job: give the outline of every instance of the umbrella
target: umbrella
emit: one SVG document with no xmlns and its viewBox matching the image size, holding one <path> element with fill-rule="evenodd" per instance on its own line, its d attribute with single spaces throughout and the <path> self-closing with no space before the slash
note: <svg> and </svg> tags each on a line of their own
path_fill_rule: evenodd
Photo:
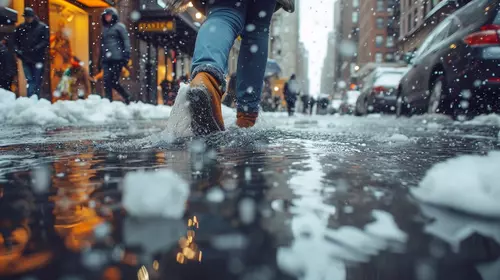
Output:
<svg viewBox="0 0 500 280">
<path fill-rule="evenodd" d="M 266 66 L 265 77 L 276 75 L 280 76 L 282 72 L 280 65 L 276 61 L 272 59 L 268 59 L 267 62 Z"/>
</svg>

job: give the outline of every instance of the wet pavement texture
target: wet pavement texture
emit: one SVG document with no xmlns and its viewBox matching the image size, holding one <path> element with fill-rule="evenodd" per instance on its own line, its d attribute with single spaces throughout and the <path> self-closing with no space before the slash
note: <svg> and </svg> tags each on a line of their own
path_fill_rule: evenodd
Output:
<svg viewBox="0 0 500 280">
<path fill-rule="evenodd" d="M 492 150 L 500 150 L 499 128 L 495 126 L 457 124 L 446 118 L 427 116 L 404 119 L 382 116 L 360 118 L 331 116 L 286 118 L 274 116 L 264 120 L 275 125 L 246 130 L 233 129 L 204 139 L 185 139 L 172 144 L 162 141 L 161 133 L 166 124 L 159 122 L 55 128 L 0 126 L 0 277 L 29 280 L 42 279 L 260 279 L 340 279 L 359 280 L 382 279 L 473 279 L 500 280 L 500 221 L 471 216 L 418 202 L 409 195 L 408 189 L 417 185 L 431 165 L 462 154 L 484 154 Z M 129 171 L 170 169 L 189 182 L 191 192 L 186 203 L 186 211 L 182 219 L 138 218 L 126 214 L 121 205 L 123 179 Z M 370 234 L 374 221 L 387 216 L 401 232 L 400 238 Z"/>
</svg>

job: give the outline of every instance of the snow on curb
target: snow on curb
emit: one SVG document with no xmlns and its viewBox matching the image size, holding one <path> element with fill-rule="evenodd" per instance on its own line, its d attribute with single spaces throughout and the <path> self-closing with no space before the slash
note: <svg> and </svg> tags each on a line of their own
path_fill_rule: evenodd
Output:
<svg viewBox="0 0 500 280">
<path fill-rule="evenodd" d="M 16 98 L 14 93 L 0 89 L 0 123 L 15 125 L 57 125 L 80 124 L 106 124 L 118 121 L 138 120 L 166 119 L 170 116 L 171 108 L 161 105 L 157 106 L 140 102 L 127 105 L 121 102 L 111 102 L 96 95 L 91 95 L 87 100 L 67 101 L 59 101 L 53 104 L 44 99 L 39 99 L 35 96 L 28 98 L 24 97 Z"/>
<path fill-rule="evenodd" d="M 428 203 L 446 207 L 472 214 L 485 216 L 492 218 L 500 218 L 500 152 L 496 151 L 492 151 L 487 156 L 469 155 L 462 156 L 445 161 L 437 164 L 428 171 L 426 175 L 417 188 L 412 189 L 411 192 L 417 199 Z"/>
<path fill-rule="evenodd" d="M 498 114 L 491 114 L 487 115 L 482 115 L 478 116 L 473 119 L 469 121 L 464 122 L 464 124 L 471 125 L 485 125 L 500 126 L 500 115 Z"/>
<path fill-rule="evenodd" d="M 151 171 L 147 172 L 143 171 L 127 173 L 124 180 L 123 187 L 123 197 L 122 202 L 124 208 L 131 216 L 145 218 L 146 217 L 157 217 L 181 219 L 185 210 L 185 205 L 190 192 L 189 185 L 186 181 L 173 171 L 169 170 L 161 170 L 156 172 Z"/>
</svg>

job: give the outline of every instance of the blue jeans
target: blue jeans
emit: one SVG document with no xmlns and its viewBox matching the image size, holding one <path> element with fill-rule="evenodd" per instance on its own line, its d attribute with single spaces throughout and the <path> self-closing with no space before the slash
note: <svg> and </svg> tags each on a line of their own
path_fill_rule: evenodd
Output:
<svg viewBox="0 0 500 280">
<path fill-rule="evenodd" d="M 27 96 L 30 97 L 34 95 L 37 95 L 40 99 L 40 94 L 43 81 L 44 66 L 42 62 L 37 64 L 33 63 L 29 63 L 23 62 L 23 68 L 24 72 L 27 82 Z"/>
<path fill-rule="evenodd" d="M 269 28 L 277 0 L 214 0 L 207 4 L 208 15 L 206 20 L 200 29 L 197 37 L 191 72 L 193 77 L 199 72 L 207 72 L 213 75 L 225 89 L 225 79 L 228 69 L 228 58 L 235 39 L 241 34 L 242 40 L 238 59 L 236 97 L 238 112 L 258 112 L 259 108 L 268 53 Z"/>
</svg>

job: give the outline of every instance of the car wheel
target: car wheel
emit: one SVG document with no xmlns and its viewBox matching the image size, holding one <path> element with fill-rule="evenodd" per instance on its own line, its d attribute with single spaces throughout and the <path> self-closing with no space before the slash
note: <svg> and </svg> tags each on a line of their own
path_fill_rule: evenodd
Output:
<svg viewBox="0 0 500 280">
<path fill-rule="evenodd" d="M 402 95 L 402 90 L 400 87 L 398 90 L 398 95 L 396 103 L 396 117 L 407 116 L 409 116 L 410 109 L 408 104 L 404 101 L 404 99 Z"/>
<path fill-rule="evenodd" d="M 431 84 L 430 88 L 429 103 L 427 113 L 429 114 L 444 113 L 443 108 L 444 102 L 443 102 L 445 90 L 446 88 L 446 84 L 444 75 L 441 74 L 435 78 Z"/>
</svg>

